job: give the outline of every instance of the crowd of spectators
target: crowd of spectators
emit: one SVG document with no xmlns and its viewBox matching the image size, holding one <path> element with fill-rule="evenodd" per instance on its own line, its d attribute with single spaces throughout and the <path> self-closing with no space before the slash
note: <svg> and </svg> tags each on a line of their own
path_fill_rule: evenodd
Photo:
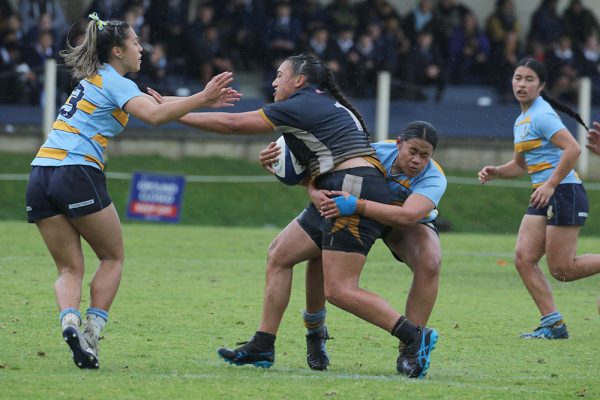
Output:
<svg viewBox="0 0 600 400">
<path fill-rule="evenodd" d="M 521 32 L 522 21 L 515 11 L 514 0 L 486 0 L 494 3 L 494 11 L 481 22 L 474 12 L 458 0 L 414 0 L 414 7 L 403 15 L 387 0 L 333 0 L 327 3 L 317 0 L 199 0 L 190 4 L 190 0 L 94 0 L 78 21 L 67 21 L 59 0 L 20 0 L 15 10 L 8 0 L 0 0 L 0 102 L 38 104 L 41 100 L 43 64 L 47 58 L 57 58 L 66 41 L 75 46 L 82 37 L 89 12 L 96 11 L 102 19 L 125 19 L 136 31 L 144 49 L 143 69 L 133 78 L 141 87 L 150 86 L 166 94 L 185 94 L 185 88 L 203 85 L 215 74 L 225 70 L 258 72 L 265 97 L 271 100 L 274 71 L 283 58 L 296 53 L 305 52 L 317 55 L 333 70 L 347 94 L 357 98 L 374 96 L 377 71 L 386 70 L 392 74 L 392 97 L 399 99 L 421 100 L 426 98 L 424 87 L 431 86 L 435 100 L 443 99 L 446 84 L 471 84 L 490 85 L 497 88 L 500 99 L 512 101 L 510 81 L 515 63 L 526 54 L 544 62 L 549 70 L 548 92 L 563 101 L 575 101 L 580 76 L 592 77 L 595 103 L 600 103 L 600 53 L 598 20 L 581 0 L 571 0 L 562 14 L 557 11 L 558 0 L 541 0 L 531 17 L 529 33 Z M 68 72 L 59 68 L 60 94 L 66 98 L 71 84 Z"/>
</svg>

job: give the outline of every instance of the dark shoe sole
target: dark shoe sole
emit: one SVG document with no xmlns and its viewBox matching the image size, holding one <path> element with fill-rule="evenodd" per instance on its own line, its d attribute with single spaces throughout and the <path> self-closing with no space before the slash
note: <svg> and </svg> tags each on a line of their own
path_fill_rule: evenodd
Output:
<svg viewBox="0 0 600 400">
<path fill-rule="evenodd" d="M 217 352 L 218 356 L 224 360 L 226 362 L 237 366 L 252 365 L 256 367 L 269 369 L 273 364 L 273 362 L 264 360 L 263 361 L 247 362 L 243 362 L 235 361 L 226 357 L 223 355 L 218 351 Z"/>
<path fill-rule="evenodd" d="M 63 332 L 63 337 L 66 342 L 69 346 L 72 352 L 74 362 L 76 366 L 82 369 L 99 369 L 99 362 L 96 356 L 91 353 L 86 351 L 82 348 L 80 344 L 80 340 L 78 332 L 75 328 L 67 327 Z"/>
</svg>

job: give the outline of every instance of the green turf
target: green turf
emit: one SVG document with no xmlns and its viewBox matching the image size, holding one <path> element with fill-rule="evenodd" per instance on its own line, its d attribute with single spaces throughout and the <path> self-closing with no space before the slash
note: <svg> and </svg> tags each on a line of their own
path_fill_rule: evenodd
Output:
<svg viewBox="0 0 600 400">
<path fill-rule="evenodd" d="M 307 205 L 305 189 L 301 187 L 289 187 L 279 183 L 273 178 L 271 182 L 261 183 L 206 183 L 188 182 L 185 191 L 180 224 L 188 225 L 260 227 L 267 226 L 283 227 Z M 528 202 L 531 189 L 476 185 L 476 172 L 446 171 L 449 176 L 459 175 L 470 179 L 475 184 L 450 183 L 439 207 L 442 227 L 458 232 L 515 233 Z M 218 176 L 239 175 L 266 176 L 261 167 L 255 162 L 217 158 L 186 158 L 174 160 L 159 157 L 139 156 L 116 157 L 110 157 L 107 166 L 107 172 L 153 171 L 163 173 Z M 0 220 L 21 220 L 25 218 L 24 195 L 26 184 L 24 180 L 0 181 Z M 122 219 L 126 221 L 125 212 L 129 196 L 129 180 L 108 179 L 109 191 Z M 600 235 L 600 190 L 587 190 L 590 201 L 590 216 L 581 235 Z M 31 155 L 1 154 L 0 173 L 28 173 Z"/>
<path fill-rule="evenodd" d="M 124 230 L 127 257 L 122 286 L 112 309 L 100 350 L 101 370 L 81 371 L 73 365 L 66 345 L 62 341 L 53 295 L 54 266 L 34 226 L 17 222 L 0 222 L 0 399 L 384 399 L 407 398 L 438 399 L 555 399 L 600 397 L 598 372 L 600 323 L 596 306 L 600 277 L 564 284 L 553 282 L 556 300 L 568 323 L 571 339 L 553 342 L 519 340 L 518 333 L 535 327 L 539 317 L 512 264 L 513 235 L 442 234 L 444 257 L 438 302 L 429 323 L 441 333 L 428 376 L 424 381 L 409 380 L 395 374 L 396 342 L 389 334 L 329 305 L 328 326 L 334 339 L 328 342 L 332 362 L 328 372 L 313 372 L 306 367 L 304 330 L 301 319 L 304 299 L 303 266 L 298 266 L 291 301 L 278 336 L 276 362 L 270 370 L 230 366 L 217 359 L 216 348 L 248 339 L 258 324 L 264 281 L 265 252 L 277 229 L 223 228 L 126 223 Z M 362 279 L 363 286 L 384 296 L 401 311 L 411 278 L 407 268 L 393 261 L 387 250 L 379 242 L 370 254 Z M 579 250 L 591 251 L 598 248 L 598 239 L 582 238 Z M 95 267 L 91 253 L 86 246 L 88 265 L 87 284 Z"/>
</svg>

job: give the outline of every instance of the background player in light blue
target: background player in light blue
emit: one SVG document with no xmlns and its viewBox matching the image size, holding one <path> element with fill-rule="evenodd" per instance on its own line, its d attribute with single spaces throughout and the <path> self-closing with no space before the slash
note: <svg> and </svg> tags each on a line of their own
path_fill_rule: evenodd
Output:
<svg viewBox="0 0 600 400">
<path fill-rule="evenodd" d="M 544 254 L 551 275 L 560 282 L 577 280 L 600 272 L 600 254 L 576 255 L 577 237 L 588 216 L 589 209 L 587 196 L 581 181 L 573 169 L 581 152 L 579 144 L 565 127 L 554 109 L 564 112 L 585 126 L 580 116 L 570 108 L 549 97 L 544 91 L 547 75 L 543 64 L 527 57 L 519 62 L 514 72 L 512 82 L 513 92 L 521 107 L 522 113 L 517 117 L 514 127 L 514 159 L 500 166 L 484 166 L 478 174 L 480 183 L 485 183 L 496 178 L 514 178 L 529 172 L 533 186 L 530 202 L 519 228 L 515 252 L 515 264 L 522 280 L 537 306 L 541 315 L 541 325 L 532 332 L 520 334 L 522 338 L 557 339 L 568 338 L 568 331 L 562 315 L 555 305 L 550 284 L 538 264 Z"/>
<path fill-rule="evenodd" d="M 55 291 L 64 338 L 73 353 L 73 360 L 78 367 L 94 369 L 99 367 L 97 346 L 100 333 L 108 319 L 108 312 L 119 288 L 124 258 L 124 248 L 119 218 L 106 187 L 106 181 L 103 171 L 105 163 L 103 153 L 111 138 L 120 133 L 126 125 L 130 114 L 147 123 L 155 125 L 176 119 L 198 107 L 231 105 L 240 95 L 228 87 L 233 75 L 227 72 L 212 79 L 203 91 L 169 104 L 159 105 L 149 95 L 144 95 L 132 81 L 124 77 L 126 73 L 140 71 L 142 50 L 136 34 L 128 24 L 120 21 L 101 21 L 94 12 L 87 27 L 84 41 L 76 47 L 69 47 L 62 55 L 76 78 L 81 80 L 61 109 L 47 140 L 41 147 L 32 163 L 32 170 L 28 184 L 26 198 L 28 221 L 35 223 L 59 271 Z M 83 333 L 80 311 L 84 262 L 81 237 L 92 247 L 100 262 L 90 286 L 90 306 L 87 310 L 87 319 Z"/>
</svg>

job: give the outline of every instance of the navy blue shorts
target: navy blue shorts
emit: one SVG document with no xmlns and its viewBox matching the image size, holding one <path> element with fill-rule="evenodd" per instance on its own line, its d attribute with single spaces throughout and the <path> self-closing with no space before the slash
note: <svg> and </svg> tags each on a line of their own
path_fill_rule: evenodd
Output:
<svg viewBox="0 0 600 400">
<path fill-rule="evenodd" d="M 26 193 L 26 206 L 28 222 L 31 223 L 63 213 L 67 218 L 72 219 L 84 216 L 101 210 L 113 203 L 107 191 L 105 174 L 98 169 L 90 166 L 78 165 L 69 165 L 57 167 L 34 166 L 31 172 Z"/>
<path fill-rule="evenodd" d="M 320 248 L 324 250 L 332 250 L 348 252 L 355 252 L 367 255 L 374 242 L 381 234 L 386 226 L 373 220 L 356 215 L 340 217 L 333 219 L 324 219 L 312 202 L 297 218 L 300 225 Z M 357 167 L 334 172 L 322 175 L 317 178 L 316 184 L 319 189 L 330 190 L 344 190 L 357 197 L 382 203 L 390 204 L 392 199 L 391 192 L 382 173 L 375 168 L 367 167 Z"/>
<path fill-rule="evenodd" d="M 543 208 L 538 208 L 528 207 L 526 211 L 526 215 L 542 215 L 547 217 L 547 225 L 566 226 L 583 226 L 588 216 L 589 210 L 589 205 L 586 192 L 582 184 L 561 184 L 556 187 L 554 194 L 551 198 L 547 206 Z"/>
</svg>

